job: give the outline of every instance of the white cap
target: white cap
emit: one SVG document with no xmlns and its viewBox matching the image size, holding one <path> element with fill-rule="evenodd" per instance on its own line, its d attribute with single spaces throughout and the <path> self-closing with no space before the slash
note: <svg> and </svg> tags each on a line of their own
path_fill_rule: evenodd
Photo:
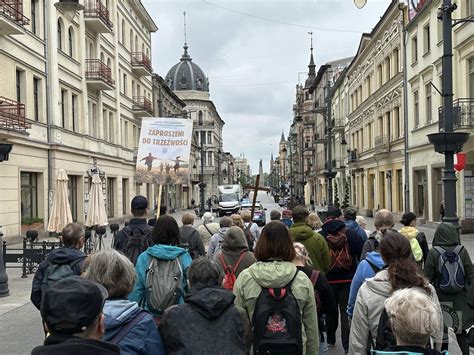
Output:
<svg viewBox="0 0 474 355">
<path fill-rule="evenodd" d="M 211 212 L 205 212 L 203 216 L 202 215 L 202 219 L 203 221 L 208 220 L 212 221 L 214 218 Z"/>
</svg>

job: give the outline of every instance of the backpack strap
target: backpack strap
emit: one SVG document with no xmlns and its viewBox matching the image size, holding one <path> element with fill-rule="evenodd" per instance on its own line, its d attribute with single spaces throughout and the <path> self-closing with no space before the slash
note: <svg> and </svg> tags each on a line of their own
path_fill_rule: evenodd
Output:
<svg viewBox="0 0 474 355">
<path fill-rule="evenodd" d="M 434 246 L 433 249 L 435 249 L 441 256 L 445 251 L 445 249 L 439 246 Z"/>
<path fill-rule="evenodd" d="M 136 325 L 149 313 L 144 310 L 140 310 L 136 316 L 129 322 L 124 326 L 121 329 L 113 338 L 108 341 L 112 343 L 115 344 L 119 344 L 120 342 L 134 327 Z"/>
<path fill-rule="evenodd" d="M 223 266 L 225 274 L 230 274 L 229 268 L 226 262 L 225 261 L 223 253 L 221 251 L 220 256 L 221 262 Z"/>
<path fill-rule="evenodd" d="M 241 260 L 242 261 L 245 251 L 243 251 L 240 256 L 238 260 L 233 269 L 235 275 L 235 272 L 240 264 Z M 223 256 L 223 253 L 222 254 Z"/>
<path fill-rule="evenodd" d="M 207 224 L 203 224 L 203 225 L 208 232 L 211 237 L 213 236 L 213 234 L 206 225 Z"/>
<path fill-rule="evenodd" d="M 318 270 L 313 270 L 311 274 L 311 275 L 310 279 L 313 284 L 314 288 L 315 287 L 320 275 L 320 271 Z"/>
<path fill-rule="evenodd" d="M 453 250 L 453 252 L 457 255 L 459 255 L 462 250 L 464 247 L 460 245 L 457 245 Z"/>
<path fill-rule="evenodd" d="M 375 274 L 377 274 L 377 272 L 381 271 L 381 268 L 378 268 L 375 264 L 371 262 L 366 258 L 365 260 L 371 267 Z"/>
</svg>

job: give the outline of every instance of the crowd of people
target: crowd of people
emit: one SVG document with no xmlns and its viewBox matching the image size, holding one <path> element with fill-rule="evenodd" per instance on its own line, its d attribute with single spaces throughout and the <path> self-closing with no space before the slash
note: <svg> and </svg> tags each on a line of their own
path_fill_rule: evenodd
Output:
<svg viewBox="0 0 474 355">
<path fill-rule="evenodd" d="M 474 345 L 474 307 L 473 266 L 467 250 L 461 246 L 458 229 L 449 223 L 441 223 L 437 229 L 430 249 L 425 235 L 416 228 L 416 216 L 408 211 L 401 219 L 403 227 L 397 232 L 393 214 L 387 210 L 378 210 L 374 220 L 375 231 L 368 231 L 365 219 L 353 208 L 328 210 L 323 223 L 317 214 L 300 205 L 291 210 L 271 211 L 269 223 L 260 231 L 248 211 L 222 218 L 216 224 L 211 213 L 205 213 L 199 228 L 194 228 L 195 214 L 183 213 L 181 228 L 171 215 L 164 214 L 149 224 L 147 218 L 148 200 L 138 195 L 131 202 L 132 220 L 115 236 L 114 247 L 87 255 L 82 251 L 85 235 L 83 227 L 76 223 L 68 224 L 61 233 L 63 246 L 52 251 L 38 269 L 33 281 L 31 299 L 41 314 L 45 338 L 44 344 L 33 349 L 32 354 L 241 354 L 326 354 L 339 340 L 345 353 L 357 355 L 372 354 L 448 354 L 448 328 L 452 328 L 463 355 L 469 354 L 469 345 Z M 340 340 L 335 335 L 340 327 Z"/>
</svg>

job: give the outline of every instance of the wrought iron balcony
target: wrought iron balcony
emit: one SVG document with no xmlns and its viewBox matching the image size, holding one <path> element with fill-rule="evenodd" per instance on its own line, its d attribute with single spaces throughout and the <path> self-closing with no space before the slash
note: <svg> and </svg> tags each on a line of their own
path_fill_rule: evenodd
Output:
<svg viewBox="0 0 474 355">
<path fill-rule="evenodd" d="M 152 68 L 150 59 L 142 52 L 132 52 L 131 55 L 131 59 L 132 71 L 136 74 L 140 76 L 144 76 L 151 75 L 152 71 Z"/>
<path fill-rule="evenodd" d="M 0 130 L 9 130 L 18 132 L 22 133 L 26 133 L 27 129 L 31 128 L 31 125 L 26 121 L 25 114 L 25 104 L 5 98 L 0 96 Z"/>
<path fill-rule="evenodd" d="M 87 27 L 94 32 L 99 33 L 111 33 L 113 29 L 113 24 L 110 19 L 110 15 L 108 10 L 106 6 L 99 0 L 85 0 L 84 16 L 84 20 Z"/>
<path fill-rule="evenodd" d="M 355 150 L 347 150 L 348 156 L 347 160 L 349 164 L 352 163 L 356 163 L 358 160 L 358 156 L 356 148 Z"/>
<path fill-rule="evenodd" d="M 133 98 L 133 102 L 132 109 L 135 115 L 139 116 L 149 116 L 147 117 L 153 116 L 153 106 L 151 101 L 147 98 L 143 96 L 134 96 Z"/>
<path fill-rule="evenodd" d="M 383 153 L 388 151 L 389 146 L 388 137 L 384 135 L 383 136 L 379 136 L 375 138 L 375 152 L 378 153 Z"/>
<path fill-rule="evenodd" d="M 454 116 L 453 119 L 453 127 L 455 130 L 465 128 L 474 128 L 474 98 L 460 98 L 453 101 Z M 438 111 L 439 113 L 439 130 L 444 132 L 444 112 L 443 107 L 440 107 Z"/>
<path fill-rule="evenodd" d="M 115 86 L 115 82 L 112 78 L 111 68 L 109 67 L 99 59 L 86 59 L 86 69 L 85 74 L 87 85 L 92 88 L 100 91 L 103 90 L 112 90 Z"/>
<path fill-rule="evenodd" d="M 31 22 L 27 17 L 23 15 L 22 1 L 18 0 L 0 0 L 0 35 L 25 34 L 23 26 L 27 25 Z"/>
</svg>

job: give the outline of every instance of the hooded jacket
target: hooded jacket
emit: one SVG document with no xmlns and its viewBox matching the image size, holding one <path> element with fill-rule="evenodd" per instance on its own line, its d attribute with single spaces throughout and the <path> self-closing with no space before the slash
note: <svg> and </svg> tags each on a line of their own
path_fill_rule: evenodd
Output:
<svg viewBox="0 0 474 355">
<path fill-rule="evenodd" d="M 214 260 L 222 267 L 225 273 L 224 267 L 222 264 L 221 255 L 223 255 L 226 265 L 231 266 L 233 270 L 239 259 L 242 254 L 243 254 L 242 258 L 237 268 L 234 272 L 236 279 L 241 272 L 256 262 L 256 260 L 253 253 L 248 250 L 248 245 L 246 240 L 243 236 L 232 233 L 227 233 L 225 237 L 220 251 L 214 255 Z"/>
<path fill-rule="evenodd" d="M 164 260 L 173 260 L 177 258 L 180 260 L 183 272 L 183 282 L 182 289 L 185 294 L 188 290 L 187 277 L 187 272 L 192 260 L 190 256 L 185 249 L 176 246 L 157 244 L 155 244 L 139 255 L 135 269 L 137 276 L 133 291 L 129 294 L 128 299 L 136 302 L 140 305 L 145 304 L 144 309 L 149 310 L 145 300 L 146 275 L 151 261 L 151 257 L 155 257 Z M 185 302 L 182 297 L 179 302 L 180 303 Z"/>
<path fill-rule="evenodd" d="M 160 331 L 166 347 L 167 354 L 221 354 L 225 355 L 246 354 L 246 337 L 249 331 L 247 316 L 234 305 L 234 294 L 220 287 L 203 285 L 197 285 L 192 287 L 183 304 L 170 307 L 165 312 L 160 327 Z"/>
<path fill-rule="evenodd" d="M 345 229 L 345 222 L 338 220 L 329 220 L 323 224 L 322 229 L 327 236 L 326 239 L 331 235 L 341 232 L 346 235 L 349 252 L 352 257 L 352 264 L 349 270 L 339 268 L 335 268 L 327 271 L 326 277 L 330 283 L 350 283 L 356 271 L 358 259 L 363 247 L 363 240 L 352 230 Z M 331 249 L 330 242 L 328 242 L 329 249 Z"/>
<path fill-rule="evenodd" d="M 296 267 L 292 262 L 278 261 L 271 261 L 269 262 L 257 262 L 241 273 L 234 286 L 235 304 L 246 311 L 250 320 L 252 319 L 257 299 L 263 288 L 281 288 L 286 286 L 292 279 L 297 271 Z M 302 331 L 305 354 L 317 354 L 319 350 L 319 333 L 317 321 L 317 315 L 313 285 L 307 276 L 302 272 L 298 272 L 293 281 L 291 290 L 298 303 L 301 314 L 302 322 Z"/>
<path fill-rule="evenodd" d="M 153 318 L 150 313 L 148 314 L 138 322 L 122 339 L 117 345 L 120 347 L 121 353 L 123 355 L 145 354 L 150 355 L 165 355 L 165 349 Z M 111 341 L 120 331 L 140 313 L 141 309 L 136 302 L 131 302 L 125 299 L 117 299 L 115 300 L 107 300 L 104 305 L 103 312 L 105 316 L 105 333 L 103 337 L 103 341 Z"/>
<path fill-rule="evenodd" d="M 33 355 L 62 355 L 66 354 L 71 355 L 117 355 L 121 354 L 120 348 L 116 345 L 99 340 L 81 338 L 69 336 L 65 337 L 56 335 L 50 335 L 45 340 L 43 346 L 39 346 L 33 349 L 31 353 Z"/>
<path fill-rule="evenodd" d="M 429 250 L 424 270 L 427 277 L 435 287 L 439 300 L 447 306 L 451 307 L 454 312 L 460 312 L 457 314 L 462 314 L 462 329 L 464 330 L 470 327 L 474 322 L 474 311 L 468 305 L 468 300 L 467 291 L 473 282 L 473 266 L 467 250 L 464 247 L 459 254 L 459 256 L 463 264 L 465 273 L 465 282 L 466 286 L 463 291 L 453 294 L 447 294 L 438 289 L 438 285 L 441 279 L 441 275 L 439 269 L 439 260 L 440 254 L 433 248 Z M 438 246 L 446 250 L 453 250 L 456 246 L 460 244 L 459 234 L 454 226 L 448 223 L 441 223 L 435 232 L 432 244 L 433 246 Z M 451 324 L 452 320 L 446 319 L 449 315 L 449 312 L 444 312 L 444 314 L 447 324 Z"/>
<path fill-rule="evenodd" d="M 228 229 L 230 228 L 226 227 L 222 227 L 224 228 L 219 228 L 219 229 L 218 233 L 214 234 L 211 238 L 208 248 L 208 256 L 212 257 L 213 256 L 221 249 L 223 241 Z"/>
<path fill-rule="evenodd" d="M 422 261 L 423 257 L 423 252 L 421 248 L 417 239 L 417 236 L 419 232 L 415 227 L 409 226 L 403 226 L 399 231 L 399 233 L 406 237 L 410 244 L 415 261 L 418 262 Z"/>
<path fill-rule="evenodd" d="M 285 224 L 288 228 L 291 228 L 294 223 L 293 222 L 291 218 L 292 217 L 282 217 L 280 221 Z"/>
<path fill-rule="evenodd" d="M 391 296 L 392 292 L 392 288 L 388 278 L 388 270 L 382 270 L 373 277 L 366 280 L 359 290 L 357 296 L 352 319 L 352 326 L 350 330 L 349 349 L 349 354 L 356 355 L 366 354 L 368 342 L 370 343 L 369 337 L 370 335 L 375 343 L 380 316 L 384 308 L 384 303 L 387 298 Z M 431 298 L 435 304 L 439 304 L 434 288 L 430 284 L 431 294 Z M 442 325 L 438 331 L 440 340 L 442 336 Z"/>
<path fill-rule="evenodd" d="M 369 263 L 369 262 L 373 264 L 377 270 L 382 270 L 384 266 L 384 262 L 379 252 L 374 251 L 368 253 L 365 259 L 360 262 L 358 266 L 355 274 L 352 281 L 350 291 L 348 304 L 347 311 L 349 318 L 352 318 L 357 295 L 360 288 L 365 281 L 367 279 L 375 276 L 376 272 L 375 272 L 373 267 Z"/>
<path fill-rule="evenodd" d="M 357 233 L 357 235 L 362 239 L 362 243 L 366 241 L 368 237 L 366 231 L 360 227 L 358 223 L 354 220 L 346 220 L 345 223 L 347 230 L 351 230 Z"/>
<path fill-rule="evenodd" d="M 191 256 L 193 260 L 200 256 L 204 256 L 206 253 L 200 234 L 195 228 L 190 225 L 184 225 L 179 228 L 180 232 L 180 243 L 184 245 L 188 245 L 193 254 Z"/>
<path fill-rule="evenodd" d="M 32 289 L 30 298 L 32 302 L 39 311 L 41 303 L 41 291 L 43 279 L 46 271 L 50 263 L 59 265 L 66 264 L 70 264 L 78 259 L 82 259 L 72 266 L 72 270 L 75 275 L 81 275 L 84 261 L 86 257 L 85 253 L 73 247 L 60 247 L 50 252 L 46 260 L 41 263 L 36 272 L 32 284 Z"/>
<path fill-rule="evenodd" d="M 293 224 L 289 230 L 291 236 L 294 242 L 299 242 L 303 244 L 307 250 L 312 263 L 313 268 L 321 271 L 325 273 L 328 271 L 331 262 L 329 254 L 329 249 L 326 240 L 320 234 L 316 232 L 308 225 L 304 222 L 299 222 Z"/>
</svg>

